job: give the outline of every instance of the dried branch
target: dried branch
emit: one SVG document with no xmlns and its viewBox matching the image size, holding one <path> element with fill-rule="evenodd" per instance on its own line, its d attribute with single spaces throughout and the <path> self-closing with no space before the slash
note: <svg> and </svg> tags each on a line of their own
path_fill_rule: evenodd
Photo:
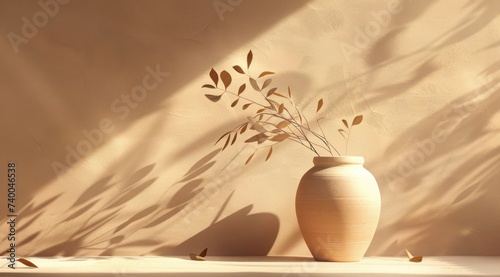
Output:
<svg viewBox="0 0 500 277">
<path fill-rule="evenodd" d="M 250 107 L 258 108 L 254 115 L 248 117 L 248 121 L 239 125 L 223 135 L 217 140 L 216 144 L 224 138 L 226 138 L 223 150 L 227 147 L 233 145 L 241 135 L 248 129 L 254 130 L 258 133 L 246 139 L 245 143 L 265 144 L 261 147 L 256 149 L 246 160 L 246 164 L 250 162 L 257 151 L 263 147 L 270 147 L 265 160 L 269 159 L 273 152 L 273 145 L 289 140 L 298 143 L 320 156 L 319 149 L 333 155 L 341 155 L 337 148 L 328 140 L 320 122 L 323 118 L 316 120 L 317 126 L 320 132 L 313 130 L 307 118 L 300 110 L 292 98 L 292 93 L 289 86 L 286 93 L 280 93 L 278 87 L 271 87 L 272 78 L 262 78 L 276 73 L 272 71 L 263 71 L 255 78 L 249 74 L 253 58 L 253 53 L 249 50 L 246 61 L 246 70 L 237 64 L 232 67 L 237 73 L 245 77 L 245 82 L 239 85 L 237 93 L 228 89 L 235 82 L 230 72 L 223 70 L 218 73 L 212 68 L 208 75 L 214 84 L 204 84 L 202 88 L 221 91 L 216 94 L 204 94 L 211 102 L 218 102 L 225 93 L 233 98 L 230 105 L 232 109 L 241 104 L 242 110 L 246 110 Z M 363 119 L 363 115 L 358 115 L 352 121 L 349 127 L 347 119 L 341 119 L 345 129 L 337 129 L 345 141 L 346 156 L 352 127 L 361 123 Z M 319 99 L 316 108 L 317 115 L 325 104 L 324 99 Z M 223 87 L 218 87 L 220 79 Z M 292 106 L 293 113 L 287 106 Z M 255 96 L 261 99 L 259 101 L 255 100 Z M 251 97 L 244 95 L 252 93 Z"/>
</svg>

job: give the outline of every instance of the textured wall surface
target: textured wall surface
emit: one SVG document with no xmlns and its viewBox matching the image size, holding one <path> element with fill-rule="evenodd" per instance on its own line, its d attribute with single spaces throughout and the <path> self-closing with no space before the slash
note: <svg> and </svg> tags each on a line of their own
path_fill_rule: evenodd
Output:
<svg viewBox="0 0 500 277">
<path fill-rule="evenodd" d="M 377 178 L 382 196 L 382 217 L 368 255 L 403 255 L 405 247 L 420 255 L 500 255 L 500 112 L 500 54 L 500 1 L 444 1 L 216 0 L 160 1 L 0 0 L 0 104 L 0 176 L 2 180 L 0 208 L 0 248 L 7 249 L 7 161 L 17 162 L 16 212 L 18 216 L 16 239 L 18 255 L 184 255 L 209 247 L 209 255 L 310 255 L 301 237 L 295 217 L 294 196 L 300 177 L 312 164 L 313 153 L 289 141 L 275 146 L 273 156 L 265 163 L 266 151 L 259 151 L 247 166 L 244 161 L 256 148 L 240 140 L 220 153 L 221 144 L 213 145 L 218 138 L 255 111 L 229 107 L 234 98 L 224 96 L 217 104 L 207 100 L 201 85 L 211 82 L 207 72 L 245 64 L 247 51 L 253 51 L 252 75 L 267 70 L 275 72 L 273 83 L 282 87 L 291 86 L 296 101 L 311 120 L 325 116 L 323 128 L 343 153 L 346 145 L 336 130 L 342 126 L 341 119 L 363 114 L 364 122 L 352 131 L 348 154 L 365 156 L 365 165 Z M 319 98 L 324 98 L 324 107 L 317 116 L 314 112 Z"/>
</svg>

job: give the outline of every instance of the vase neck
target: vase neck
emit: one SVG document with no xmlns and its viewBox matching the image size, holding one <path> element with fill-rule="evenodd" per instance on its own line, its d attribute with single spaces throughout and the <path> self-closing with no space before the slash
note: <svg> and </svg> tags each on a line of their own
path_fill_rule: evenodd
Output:
<svg viewBox="0 0 500 277">
<path fill-rule="evenodd" d="M 342 156 L 340 157 L 315 157 L 313 158 L 313 162 L 315 166 L 328 166 L 347 165 L 351 164 L 354 165 L 363 165 L 364 163 L 364 158 L 361 156 Z"/>
</svg>

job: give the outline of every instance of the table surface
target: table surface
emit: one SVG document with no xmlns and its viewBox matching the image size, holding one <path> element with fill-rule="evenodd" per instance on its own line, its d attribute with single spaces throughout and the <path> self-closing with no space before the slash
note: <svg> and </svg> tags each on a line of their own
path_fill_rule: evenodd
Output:
<svg viewBox="0 0 500 277">
<path fill-rule="evenodd" d="M 138 257 L 115 256 L 111 257 L 54 257 L 50 258 L 34 257 L 27 259 L 36 264 L 40 268 L 28 268 L 17 261 L 15 269 L 8 268 L 6 259 L 0 271 L 0 275 L 17 276 L 112 276 L 209 276 L 349 276 L 490 276 L 500 276 L 500 257 L 460 256 L 434 257 L 424 257 L 423 261 L 419 263 L 410 262 L 406 257 L 366 257 L 360 262 L 341 263 L 337 262 L 317 262 L 307 257 L 207 257 L 206 261 L 194 261 L 186 257 L 137 256 Z"/>
</svg>

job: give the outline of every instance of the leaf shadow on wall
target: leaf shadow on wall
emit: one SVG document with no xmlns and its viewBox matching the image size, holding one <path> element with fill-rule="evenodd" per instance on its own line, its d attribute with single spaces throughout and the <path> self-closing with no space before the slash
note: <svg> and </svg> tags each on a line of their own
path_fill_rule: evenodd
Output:
<svg viewBox="0 0 500 277">
<path fill-rule="evenodd" d="M 172 185 L 160 198 L 157 209 L 145 215 L 136 216 L 141 219 L 141 223 L 125 231 L 127 238 L 136 232 L 151 229 L 159 230 L 166 228 L 162 235 L 156 235 L 148 239 L 126 239 L 115 245 L 109 246 L 100 255 L 112 255 L 123 249 L 145 246 L 151 248 L 144 254 L 167 255 L 182 255 L 208 247 L 212 255 L 267 255 L 274 244 L 278 233 L 279 221 L 275 214 L 267 213 L 250 214 L 252 206 L 248 206 L 220 219 L 233 195 L 234 191 L 229 177 L 215 180 L 210 176 L 219 176 L 227 174 L 228 163 L 220 169 L 213 168 L 217 162 L 216 157 L 220 152 L 220 148 L 209 153 L 193 165 L 184 175 L 181 180 Z M 204 220 L 212 214 L 205 212 L 207 205 L 211 207 L 221 205 L 209 226 L 193 235 L 188 234 L 200 227 L 190 223 Z M 169 231 L 177 228 L 186 229 L 185 236 L 192 236 L 178 245 L 172 245 L 172 241 L 169 237 Z M 226 198 L 221 204 L 216 200 L 222 198 Z M 121 231 L 119 226 L 114 232 Z M 216 169 L 217 173 L 209 172 Z"/>
<path fill-rule="evenodd" d="M 30 236 L 31 240 L 50 240 L 53 232 L 63 234 L 68 237 L 61 241 L 52 238 L 54 244 L 42 250 L 38 249 L 36 250 L 27 243 L 31 242 L 23 240 L 21 243 L 28 255 L 41 256 L 72 256 L 77 255 L 80 251 L 94 248 L 98 248 L 107 243 L 108 237 L 113 234 L 109 228 L 109 222 L 116 219 L 128 202 L 138 197 L 142 191 L 146 190 L 155 182 L 157 178 L 146 178 L 149 173 L 153 170 L 155 164 L 151 164 L 140 169 L 131 175 L 119 190 L 113 193 L 103 194 L 118 184 L 112 182 L 112 176 L 105 177 L 87 188 L 65 213 L 67 216 L 54 223 L 51 230 L 45 230 L 38 232 L 36 236 Z M 39 215 L 34 215 L 28 211 L 23 211 L 19 216 L 26 219 L 35 219 Z M 115 244 L 122 240 L 123 236 L 115 236 L 109 239 L 110 245 Z M 79 220 L 75 226 L 75 219 Z M 38 244 L 34 241 L 34 245 Z"/>
<path fill-rule="evenodd" d="M 498 108 L 500 104 L 500 91 L 497 86 L 500 79 L 493 79 L 480 89 L 457 99 L 420 122 L 403 134 L 387 149 L 384 158 L 387 162 L 377 177 L 381 190 L 383 205 L 380 225 L 369 251 L 378 255 L 402 255 L 405 248 L 411 249 L 423 255 L 500 255 L 500 248 L 491 246 L 500 244 L 500 225 L 496 215 L 500 213 L 500 205 L 497 200 L 500 193 L 498 182 L 500 178 L 500 146 L 496 143 L 500 134 L 500 129 L 492 124 L 491 119 L 498 115 Z"/>
<path fill-rule="evenodd" d="M 30 255 L 78 255 L 82 253 L 102 253 L 103 249 L 111 249 L 115 246 L 127 243 L 128 232 L 138 226 L 152 228 L 178 214 L 202 191 L 202 177 L 188 180 L 167 204 L 147 202 L 126 220 L 117 221 L 129 201 L 135 200 L 156 183 L 157 177 L 145 178 L 158 162 L 137 170 L 149 152 L 153 151 L 145 141 L 158 135 L 164 123 L 175 120 L 175 115 L 160 118 L 151 126 L 144 126 L 144 137 L 134 137 L 135 142 L 129 147 L 119 149 L 116 154 L 124 158 L 111 160 L 105 167 L 109 169 L 101 176 L 95 177 L 67 211 L 55 211 L 54 205 L 66 198 L 57 192 L 50 195 L 40 193 L 56 178 L 49 162 L 67 160 L 67 146 L 74 148 L 83 140 L 82 130 L 95 130 L 101 119 L 110 118 L 114 123 L 114 131 L 92 148 L 89 157 L 144 118 L 169 107 L 164 100 L 175 95 L 187 84 L 232 52 L 306 5 L 308 1 L 245 1 L 220 20 L 214 10 L 212 0 L 201 1 L 148 1 L 139 4 L 129 1 L 118 4 L 107 1 L 79 1 L 60 8 L 60 13 L 28 45 L 24 45 L 18 56 L 4 52 L 6 64 L 17 77 L 24 76 L 22 82 L 12 85 L 21 91 L 17 100 L 12 102 L 16 120 L 12 131 L 22 138 L 18 141 L 32 147 L 15 152 L 15 158 L 25 162 L 25 186 L 18 204 L 22 207 L 23 225 L 19 231 L 28 239 L 21 243 L 21 250 Z M 134 108 L 130 108 L 125 121 L 110 109 L 110 105 L 143 81 L 145 66 L 150 65 L 153 70 L 158 63 L 163 71 L 171 73 L 165 82 Z M 12 18 L 1 18 L 13 25 L 5 27 L 15 30 L 24 5 L 12 2 Z M 179 146 L 174 158 L 199 151 L 205 144 L 198 142 Z M 128 175 L 128 171 L 140 174 L 122 182 L 114 182 L 116 176 Z M 75 165 L 95 169 L 93 164 L 87 162 L 87 157 L 82 157 Z M 203 137 L 219 136 L 220 131 L 214 128 Z M 144 244 L 158 245 L 158 240 L 143 240 Z M 44 39 L 47 44 L 41 46 L 36 42 Z M 189 178 L 197 174 L 192 171 Z M 116 186 L 123 190 L 116 192 Z M 67 186 L 77 186 L 71 182 Z M 257 14 L 260 20 L 254 20 Z M 252 221 L 255 215 L 249 215 Z M 94 20 L 88 21 L 90 15 Z"/>
<path fill-rule="evenodd" d="M 139 248 L 142 254 L 173 255 L 184 255 L 201 247 L 210 247 L 212 255 L 267 255 L 274 244 L 279 230 L 279 221 L 276 215 L 269 213 L 250 214 L 253 205 L 247 206 L 219 220 L 234 192 L 226 196 L 224 192 L 232 184 L 220 183 L 204 192 L 209 181 L 205 176 L 216 162 L 215 158 L 221 149 L 216 149 L 199 160 L 186 172 L 181 180 L 169 187 L 174 190 L 165 192 L 156 202 L 152 201 L 144 208 L 133 213 L 127 218 L 118 218 L 130 201 L 138 199 L 143 191 L 148 189 L 158 178 L 147 177 L 154 169 L 154 164 L 141 168 L 129 177 L 121 189 L 112 195 L 103 196 L 106 191 L 118 184 L 111 182 L 111 176 L 101 179 L 83 192 L 67 211 L 68 216 L 56 223 L 53 230 L 48 233 L 40 231 L 28 236 L 21 245 L 37 244 L 37 240 L 50 239 L 51 233 L 63 232 L 66 237 L 62 242 L 56 243 L 42 250 L 29 250 L 23 247 L 27 256 L 78 256 L 84 251 L 99 251 L 101 255 L 110 256 L 132 248 Z M 176 246 L 172 246 L 167 234 L 170 229 L 177 227 L 186 228 L 184 220 L 189 219 L 195 221 L 208 215 L 200 211 L 209 201 L 214 200 L 214 194 L 222 194 L 226 199 L 210 225 Z M 38 205 L 36 208 L 26 210 L 19 216 L 28 219 L 41 215 L 35 211 L 44 207 L 57 199 L 56 197 Z M 165 227 L 168 232 L 152 235 L 147 238 L 135 235 L 141 232 Z M 80 222 L 76 228 L 72 225 L 74 219 L 85 217 L 84 223 Z"/>
<path fill-rule="evenodd" d="M 246 1 L 224 14 L 224 21 L 219 18 L 211 0 L 201 1 L 149 1 L 139 4 L 140 10 L 131 2 L 125 2 L 120 6 L 104 1 L 75 2 L 61 8 L 58 18 L 68 21 L 66 28 L 74 28 L 74 32 L 58 32 L 61 27 L 54 23 L 42 30 L 57 38 L 53 43 L 62 43 L 77 54 L 79 59 L 73 64 L 67 65 L 68 60 L 56 47 L 44 56 L 53 60 L 37 59 L 26 59 L 23 54 L 32 50 L 28 47 L 24 48 L 17 57 L 10 55 L 5 57 L 9 62 L 25 70 L 16 73 L 23 75 L 30 74 L 31 78 L 42 82 L 44 86 L 31 87 L 31 82 L 18 83 L 20 89 L 37 95 L 22 95 L 18 110 L 29 108 L 29 112 L 22 115 L 15 111 L 18 124 L 13 127 L 15 133 L 28 138 L 30 146 L 35 143 L 42 155 L 35 155 L 30 151 L 16 153 L 16 159 L 31 161 L 28 170 L 37 173 L 26 176 L 28 184 L 39 184 L 32 187 L 29 193 L 33 195 L 46 184 L 55 179 L 54 171 L 46 160 L 63 162 L 67 159 L 68 151 L 65 146 L 75 149 L 79 142 L 86 139 L 82 134 L 83 129 L 88 131 L 98 128 L 100 120 L 107 118 L 113 121 L 113 132 L 105 137 L 102 142 L 92 147 L 92 152 L 96 152 L 114 137 L 129 129 L 134 123 L 150 115 L 169 108 L 164 100 L 175 95 L 187 84 L 232 52 L 305 5 L 309 1 Z M 161 71 L 168 71 L 170 75 L 154 91 L 150 91 L 145 99 L 129 106 L 126 115 L 124 111 L 127 106 L 123 100 L 123 95 L 130 94 L 132 88 L 140 84 L 147 73 L 143 68 L 148 65 L 153 69 L 159 64 Z M 51 74 L 66 65 L 84 71 L 85 80 L 75 84 L 60 81 L 53 83 L 46 81 L 56 79 Z M 128 160 L 133 160 L 147 150 L 142 141 L 121 152 L 131 155 Z M 174 115 L 161 118 L 144 137 L 154 137 L 166 122 L 179 118 Z M 202 148 L 202 143 L 181 146 L 177 154 L 184 155 Z M 123 159 L 109 165 L 110 171 L 117 171 L 127 163 Z M 207 25 L 202 29 L 194 25 L 196 16 Z M 97 17 L 89 24 L 79 24 L 90 15 Z M 206 137 L 219 135 L 219 130 L 215 130 Z M 37 126 L 26 126 L 23 121 L 31 122 Z M 204 96 L 200 88 L 200 100 Z M 258 13 L 259 21 L 253 20 Z M 18 203 L 25 207 L 29 203 Z M 122 112 L 116 112 L 118 106 Z M 36 70 L 40 67 L 47 70 Z"/>
<path fill-rule="evenodd" d="M 497 9 L 493 7 L 499 4 L 495 1 L 488 0 L 470 2 L 462 8 L 468 10 L 462 17 L 457 18 L 456 22 L 453 27 L 444 31 L 419 49 L 400 55 L 396 55 L 394 49 L 397 49 L 398 39 L 409 33 L 408 26 L 412 21 L 418 18 L 435 3 L 431 3 L 426 1 L 401 1 L 403 9 L 401 13 L 393 16 L 391 24 L 397 26 L 376 40 L 369 48 L 365 60 L 370 67 L 370 71 L 355 77 L 355 78 L 366 78 L 368 86 L 378 77 L 378 71 L 386 71 L 389 66 L 405 62 L 416 57 L 420 57 L 422 59 L 406 66 L 404 72 L 398 72 L 398 80 L 403 76 L 407 76 L 405 80 L 392 84 L 385 84 L 381 87 L 374 88 L 368 97 L 368 101 L 371 105 L 391 99 L 400 95 L 411 89 L 418 87 L 420 83 L 439 69 L 435 60 L 438 54 L 441 50 L 452 46 L 471 38 L 492 23 L 498 16 Z"/>
<path fill-rule="evenodd" d="M 500 104 L 498 85 L 499 61 L 494 62 L 478 75 L 471 77 L 472 81 L 487 77 L 477 89 L 469 91 L 427 116 L 395 139 L 380 158 L 383 162 L 367 164 L 378 180 L 382 196 L 382 215 L 376 235 L 367 255 L 404 255 L 405 247 L 422 255 L 498 255 L 500 242 L 498 235 L 500 226 L 494 215 L 500 213 L 500 207 L 497 200 L 500 193 L 498 185 L 500 160 L 500 149 L 498 144 L 499 130 L 492 122 L 497 118 Z M 463 6 L 464 12 L 456 20 L 451 28 L 445 29 L 436 28 L 435 38 L 417 50 L 399 55 L 394 51 L 401 36 L 407 36 L 411 21 L 421 16 L 430 7 L 428 2 L 416 1 L 403 1 L 403 12 L 394 17 L 392 24 L 399 26 L 378 39 L 368 51 L 366 60 L 371 70 L 362 76 L 369 86 L 379 77 L 378 73 L 394 66 L 404 68 L 407 78 L 403 81 L 369 89 L 365 99 L 369 106 L 384 101 L 391 100 L 420 88 L 426 79 L 434 76 L 442 65 L 437 58 L 450 48 L 458 46 L 489 27 L 498 16 L 498 1 L 480 1 L 468 2 Z M 479 51 L 498 49 L 498 42 L 494 42 Z M 411 66 L 408 61 L 417 59 Z M 416 105 L 415 109 L 423 108 Z"/>
</svg>

